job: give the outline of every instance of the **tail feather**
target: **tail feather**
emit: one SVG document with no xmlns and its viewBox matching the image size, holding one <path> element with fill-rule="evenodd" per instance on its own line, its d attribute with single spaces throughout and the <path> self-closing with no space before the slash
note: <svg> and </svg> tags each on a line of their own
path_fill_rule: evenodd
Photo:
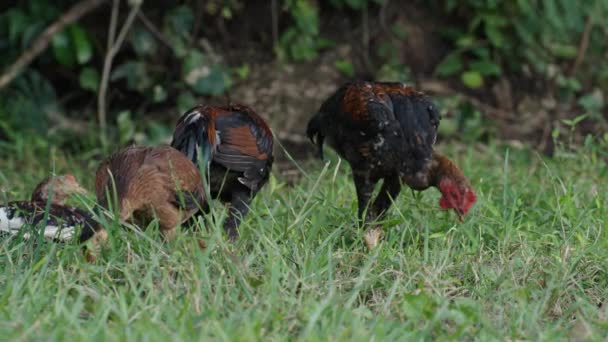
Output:
<svg viewBox="0 0 608 342">
<path fill-rule="evenodd" d="M 216 140 L 215 132 L 210 122 L 209 118 L 205 113 L 201 113 L 195 108 L 182 116 L 177 125 L 173 135 L 171 146 L 185 154 L 197 167 L 201 161 L 205 166 L 210 161 L 213 148 L 212 143 Z M 203 159 L 199 162 L 199 148 Z"/>
<path fill-rule="evenodd" d="M 318 151 L 318 156 L 322 159 L 324 158 L 323 153 L 323 145 L 325 136 L 321 133 L 321 112 L 314 115 L 309 122 L 307 127 L 306 134 L 312 143 L 317 145 Z"/>
</svg>

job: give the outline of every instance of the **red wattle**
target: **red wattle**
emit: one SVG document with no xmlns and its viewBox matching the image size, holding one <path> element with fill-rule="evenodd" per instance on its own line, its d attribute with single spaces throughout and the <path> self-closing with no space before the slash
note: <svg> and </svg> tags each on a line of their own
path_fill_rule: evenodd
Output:
<svg viewBox="0 0 608 342">
<path fill-rule="evenodd" d="M 445 209 L 449 209 L 450 207 L 448 203 L 447 198 L 444 196 L 442 196 L 440 200 L 440 204 L 441 208 Z"/>
</svg>

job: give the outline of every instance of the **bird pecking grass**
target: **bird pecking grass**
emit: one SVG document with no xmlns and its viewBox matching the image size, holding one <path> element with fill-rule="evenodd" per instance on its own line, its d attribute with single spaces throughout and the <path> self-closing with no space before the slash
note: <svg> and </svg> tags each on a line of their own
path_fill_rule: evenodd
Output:
<svg viewBox="0 0 608 342">
<path fill-rule="evenodd" d="M 603 190 L 607 179 L 605 156 L 592 148 L 560 153 L 550 160 L 532 152 L 493 145 L 437 148 L 459 162 L 478 193 L 478 202 L 461 225 L 452 213 L 440 210 L 438 190 L 415 193 L 404 189 L 383 224 L 385 235 L 378 247 L 369 252 L 363 241 L 364 228 L 358 227 L 355 194 L 348 167 L 333 155 L 329 164 L 310 162 L 303 167 L 309 173 L 291 188 L 274 176 L 254 201 L 252 211 L 240 227 L 241 239 L 234 245 L 227 242 L 221 224 L 226 212 L 215 202 L 214 217 L 199 218 L 200 230 L 184 228 L 176 240 L 164 245 L 156 229 L 132 231 L 109 221 L 110 242 L 95 264 L 86 263 L 77 244 L 35 243 L 17 238 L 0 240 L 0 334 L 9 340 L 124 339 L 166 340 L 170 339 L 261 340 L 376 340 L 467 339 L 496 340 L 515 339 L 552 340 L 587 336 L 599 340 L 608 337 L 608 223 L 608 196 Z M 0 168 L 3 196 L 11 199 L 26 198 L 34 184 L 51 170 L 72 172 L 90 190 L 96 165 L 84 157 L 33 152 L 36 157 L 22 162 L 13 155 L 3 156 Z M 197 238 L 206 240 L 207 249 L 198 248 Z"/>
</svg>

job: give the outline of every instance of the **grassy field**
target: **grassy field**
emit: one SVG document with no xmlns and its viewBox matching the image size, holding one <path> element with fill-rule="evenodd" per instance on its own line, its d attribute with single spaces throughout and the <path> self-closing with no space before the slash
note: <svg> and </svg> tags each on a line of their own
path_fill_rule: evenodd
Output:
<svg viewBox="0 0 608 342">
<path fill-rule="evenodd" d="M 462 147 L 442 146 L 437 148 L 456 159 L 477 189 L 478 202 L 462 225 L 453 213 L 439 210 L 439 193 L 433 189 L 419 194 L 404 190 L 383 224 L 387 233 L 379 247 L 370 252 L 362 241 L 363 229 L 357 227 L 355 195 L 348 166 L 333 156 L 330 163 L 310 162 L 303 167 L 307 174 L 292 188 L 275 177 L 257 198 L 252 212 L 241 228 L 242 239 L 235 245 L 227 244 L 218 223 L 202 222 L 209 228 L 194 232 L 185 228 L 177 240 L 165 246 L 154 228 L 141 233 L 110 226 L 110 245 L 96 264 L 86 264 L 77 245 L 37 244 L 13 238 L 0 241 L 0 336 L 9 340 L 129 339 L 144 340 L 192 339 L 237 340 L 401 340 L 460 339 L 501 340 L 510 339 L 553 340 L 587 336 L 598 341 L 608 337 L 608 195 L 604 192 L 608 176 L 601 154 L 588 147 L 574 153 L 559 152 L 554 159 L 544 159 L 533 152 L 490 145 Z M 70 157 L 23 143 L 4 153 L 0 166 L 0 180 L 5 198 L 26 198 L 36 182 L 51 171 L 72 171 L 90 190 L 96 165 L 88 156 Z M 195 237 L 205 238 L 209 248 L 200 252 Z M 220 222 L 224 213 L 219 203 L 213 210 Z"/>
</svg>

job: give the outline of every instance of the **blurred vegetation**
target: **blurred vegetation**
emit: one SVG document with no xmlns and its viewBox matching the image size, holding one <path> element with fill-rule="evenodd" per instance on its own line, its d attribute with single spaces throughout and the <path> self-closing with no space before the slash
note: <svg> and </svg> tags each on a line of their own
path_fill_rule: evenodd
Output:
<svg viewBox="0 0 608 342">
<path fill-rule="evenodd" d="M 168 136 L 177 115 L 198 102 L 240 102 L 230 95 L 235 85 L 256 86 L 252 73 L 261 64 L 271 62 L 278 66 L 316 64 L 329 60 L 341 78 L 326 81 L 337 86 L 347 80 L 360 78 L 409 82 L 437 96 L 447 117 L 442 134 L 472 142 L 492 136 L 524 140 L 539 145 L 547 144 L 536 137 L 543 134 L 551 140 L 571 136 L 570 127 L 574 122 L 580 137 L 590 134 L 605 139 L 607 113 L 605 95 L 608 84 L 608 0 L 577 2 L 566 0 L 527 0 L 507 1 L 485 0 L 444 1 L 332 0 L 327 2 L 308 0 L 284 0 L 262 1 L 223 0 L 166 2 L 150 1 L 108 1 L 52 37 L 49 47 L 0 92 L 0 139 L 9 143 L 14 136 L 39 135 L 58 145 L 74 148 L 98 145 L 98 138 L 91 128 L 99 125 L 99 93 L 108 46 L 107 42 L 113 2 L 119 4 L 116 30 L 122 30 L 130 13 L 136 16 L 113 61 L 108 80 L 107 122 L 111 141 L 121 142 L 159 143 Z M 32 0 L 0 6 L 0 62 L 6 72 L 11 64 L 30 48 L 32 41 L 50 24 L 57 20 L 75 2 Z M 349 53 L 340 53 L 345 45 L 350 48 Z"/>
</svg>

